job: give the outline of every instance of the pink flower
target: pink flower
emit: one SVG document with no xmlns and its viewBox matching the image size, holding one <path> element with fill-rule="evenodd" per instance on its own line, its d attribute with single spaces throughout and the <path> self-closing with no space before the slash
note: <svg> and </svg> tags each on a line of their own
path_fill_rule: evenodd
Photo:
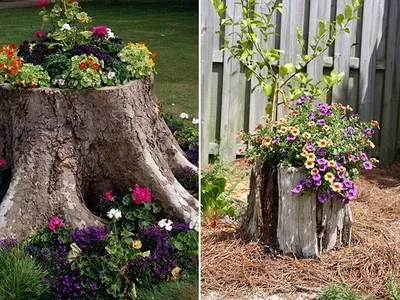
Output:
<svg viewBox="0 0 400 300">
<path fill-rule="evenodd" d="M 103 25 L 99 25 L 101 26 L 93 27 L 91 31 L 94 36 L 102 37 L 106 37 L 107 35 L 107 27 Z"/>
<path fill-rule="evenodd" d="M 151 194 L 150 190 L 146 188 L 141 188 L 137 183 L 134 188 L 132 193 L 132 197 L 134 197 L 134 203 L 136 204 L 140 204 L 143 202 L 150 203 L 151 201 Z"/>
<path fill-rule="evenodd" d="M 2 167 L 6 165 L 6 160 L 0 158 L 0 167 Z"/>
<path fill-rule="evenodd" d="M 43 38 L 47 37 L 48 32 L 47 34 L 47 32 L 38 30 L 38 31 L 35 32 L 33 36 L 36 38 Z"/>
<path fill-rule="evenodd" d="M 112 191 L 110 190 L 111 191 L 107 191 L 104 195 L 104 196 L 107 201 L 112 201 Z"/>
<path fill-rule="evenodd" d="M 37 2 L 37 6 L 40 7 L 44 7 L 50 4 L 49 3 L 49 2 L 45 0 L 41 0 Z"/>
<path fill-rule="evenodd" d="M 64 227 L 65 225 L 62 219 L 61 219 L 56 216 L 55 216 L 51 218 L 48 224 L 48 228 L 52 231 L 53 231 L 59 228 L 60 227 Z"/>
</svg>

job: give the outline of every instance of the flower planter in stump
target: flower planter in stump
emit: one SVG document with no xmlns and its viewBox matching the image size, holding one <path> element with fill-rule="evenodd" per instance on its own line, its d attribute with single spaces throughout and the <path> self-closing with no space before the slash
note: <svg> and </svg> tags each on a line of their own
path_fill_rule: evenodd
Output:
<svg viewBox="0 0 400 300">
<path fill-rule="evenodd" d="M 100 224 L 102 220 L 93 215 L 85 206 L 84 197 L 89 193 L 100 198 L 106 190 L 113 189 L 124 193 L 136 183 L 151 189 L 154 199 L 159 202 L 170 217 L 181 220 L 190 221 L 198 217 L 198 201 L 182 187 L 173 175 L 173 171 L 186 167 L 197 169 L 186 159 L 164 121 L 153 89 L 153 77 L 133 81 L 123 86 L 109 87 L 87 90 L 74 90 L 45 88 L 16 91 L 7 85 L 0 86 L 0 151 L 13 166 L 10 186 L 0 206 L 0 236 L 13 235 L 24 237 L 30 232 L 31 228 L 43 225 L 54 215 L 61 215 L 74 227 Z"/>
<path fill-rule="evenodd" d="M 323 204 L 318 202 L 316 193 L 306 193 L 299 195 L 293 195 L 291 191 L 297 184 L 299 180 L 306 177 L 295 168 L 287 168 L 280 165 L 276 167 L 271 167 L 258 161 L 253 168 L 250 181 L 250 191 L 248 199 L 248 208 L 243 228 L 244 237 L 248 240 L 259 240 L 274 249 L 279 250 L 286 254 L 294 254 L 300 257 L 314 257 L 325 251 L 329 251 L 342 244 L 349 245 L 351 238 L 351 231 L 352 219 L 350 205 L 334 199 L 329 199 Z"/>
</svg>

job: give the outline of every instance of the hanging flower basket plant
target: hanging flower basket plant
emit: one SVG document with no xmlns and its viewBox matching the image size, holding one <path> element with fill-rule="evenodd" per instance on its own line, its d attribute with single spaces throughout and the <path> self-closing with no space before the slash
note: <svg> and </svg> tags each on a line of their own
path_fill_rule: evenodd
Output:
<svg viewBox="0 0 400 300">
<path fill-rule="evenodd" d="M 126 43 L 109 28 L 103 25 L 90 27 L 89 23 L 93 20 L 85 13 L 80 11 L 79 3 L 73 0 L 49 1 L 41 0 L 37 4 L 41 9 L 40 14 L 43 19 L 43 28 L 33 33 L 33 42 L 25 41 L 18 47 L 14 45 L 4 45 L 0 50 L 0 83 L 8 83 L 17 88 L 51 87 L 77 89 L 92 88 L 98 88 L 104 86 L 112 86 L 124 84 L 131 80 L 138 79 L 149 76 L 155 72 L 155 65 L 154 61 L 158 55 L 149 51 L 144 42 L 133 43 L 133 42 Z"/>
<path fill-rule="evenodd" d="M 273 122 L 268 120 L 263 124 L 258 125 L 254 131 L 246 133 L 242 130 L 238 132 L 244 142 L 248 142 L 247 159 L 253 163 L 261 162 L 270 167 L 279 166 L 275 172 L 277 178 L 278 192 L 277 203 L 279 207 L 278 218 L 275 228 L 279 248 L 285 252 L 293 251 L 303 256 L 314 256 L 324 249 L 331 249 L 337 244 L 336 235 L 341 239 L 345 229 L 345 218 L 352 219 L 348 208 L 345 213 L 345 205 L 356 198 L 358 189 L 354 181 L 359 175 L 362 169 L 369 170 L 373 168 L 378 161 L 373 158 L 369 158 L 365 151 L 375 147 L 371 139 L 376 129 L 379 125 L 377 121 L 361 122 L 358 115 L 350 113 L 352 109 L 336 103 L 331 105 L 323 103 L 316 104 L 313 96 L 302 96 L 290 109 L 290 113 L 283 118 Z M 303 228 L 308 225 L 312 228 Z"/>
</svg>

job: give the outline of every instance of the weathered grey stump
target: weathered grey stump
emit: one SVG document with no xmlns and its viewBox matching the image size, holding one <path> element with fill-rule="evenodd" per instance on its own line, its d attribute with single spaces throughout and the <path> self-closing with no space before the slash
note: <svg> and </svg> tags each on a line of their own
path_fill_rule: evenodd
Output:
<svg viewBox="0 0 400 300">
<path fill-rule="evenodd" d="M 260 240 L 271 247 L 279 250 L 286 254 L 291 253 L 301 257 L 317 257 L 321 252 L 331 250 L 343 244 L 348 245 L 351 239 L 352 216 L 349 205 L 337 200 L 329 199 L 323 204 L 318 202 L 316 193 L 308 193 L 294 196 L 291 191 L 301 178 L 306 176 L 294 168 L 287 168 L 280 165 L 276 167 L 271 167 L 258 162 L 253 169 L 251 178 L 248 208 L 243 228 L 244 235 L 247 240 Z"/>
</svg>

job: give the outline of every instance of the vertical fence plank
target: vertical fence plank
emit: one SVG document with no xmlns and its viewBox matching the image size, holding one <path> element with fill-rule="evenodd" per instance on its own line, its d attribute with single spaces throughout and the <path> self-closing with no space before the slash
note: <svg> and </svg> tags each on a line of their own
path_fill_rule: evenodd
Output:
<svg viewBox="0 0 400 300">
<path fill-rule="evenodd" d="M 365 3 L 363 13 L 363 20 L 362 31 L 363 37 L 361 43 L 360 73 L 360 95 L 359 112 L 363 120 L 371 120 L 373 117 L 373 106 L 375 90 L 376 57 L 377 45 L 377 38 L 379 27 L 379 20 L 375 17 L 379 11 L 380 1 L 372 0 L 366 0 Z"/>
<path fill-rule="evenodd" d="M 238 104 L 240 100 L 238 93 L 240 70 L 240 64 L 238 60 L 234 59 L 229 59 L 230 55 L 225 51 L 223 60 L 224 64 L 224 68 L 222 92 L 221 117 L 220 132 L 221 132 L 219 153 L 225 160 L 230 161 L 234 160 L 236 156 L 236 120 L 238 112 Z M 226 13 L 227 17 L 231 17 L 235 21 L 239 20 L 241 16 L 241 8 L 237 3 L 231 2 L 227 2 L 227 8 Z M 225 33 L 228 37 L 229 35 L 231 45 L 235 45 L 238 37 L 233 33 L 238 29 L 232 26 L 228 26 Z"/>
<path fill-rule="evenodd" d="M 211 100 L 212 82 L 212 70 L 213 40 L 215 28 L 212 25 L 210 28 L 210 24 L 214 24 L 214 19 L 217 17 L 213 7 L 210 1 L 202 1 L 201 24 L 200 32 L 201 36 L 200 67 L 201 72 L 200 77 L 201 83 L 200 87 L 201 111 L 201 151 L 201 163 L 208 163 L 209 148 L 210 128 L 213 124 L 209 122 L 208 116 L 210 115 L 212 99 Z"/>
<path fill-rule="evenodd" d="M 331 1 L 325 1 L 311 0 L 310 5 L 309 27 L 308 42 L 308 53 L 312 52 L 310 45 L 313 44 L 313 38 L 319 35 L 319 31 L 319 26 L 318 28 L 319 21 L 326 20 L 330 20 L 331 10 Z M 317 82 L 322 79 L 323 71 L 324 58 L 328 57 L 328 49 L 318 57 L 308 64 L 307 71 L 310 79 L 313 79 L 313 82 Z"/>
</svg>

